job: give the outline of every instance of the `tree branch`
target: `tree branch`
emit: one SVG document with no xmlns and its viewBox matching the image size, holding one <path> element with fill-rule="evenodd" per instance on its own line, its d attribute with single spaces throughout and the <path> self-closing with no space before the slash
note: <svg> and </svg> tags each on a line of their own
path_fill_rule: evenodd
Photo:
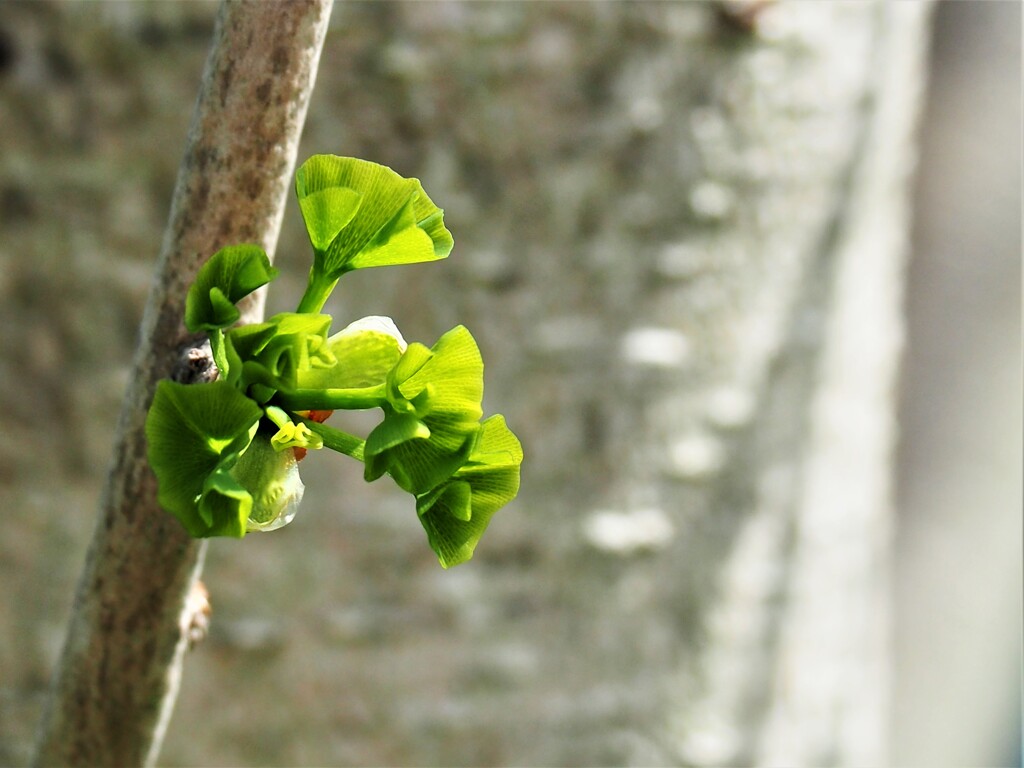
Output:
<svg viewBox="0 0 1024 768">
<path fill-rule="evenodd" d="M 177 183 L 154 284 L 147 303 L 129 385 L 120 418 L 114 460 L 102 498 L 99 518 L 75 599 L 64 650 L 40 730 L 36 763 L 48 765 L 133 765 L 154 763 L 176 696 L 190 620 L 186 598 L 200 573 L 204 548 L 156 503 L 156 482 L 146 460 L 144 421 L 157 381 L 171 375 L 188 336 L 182 324 L 185 293 L 201 263 L 224 244 L 252 242 L 273 253 L 294 166 L 297 148 L 333 0 L 294 0 L 286 4 L 225 0 L 221 7 Z M 244 323 L 261 319 L 262 291 L 242 305 Z"/>
</svg>

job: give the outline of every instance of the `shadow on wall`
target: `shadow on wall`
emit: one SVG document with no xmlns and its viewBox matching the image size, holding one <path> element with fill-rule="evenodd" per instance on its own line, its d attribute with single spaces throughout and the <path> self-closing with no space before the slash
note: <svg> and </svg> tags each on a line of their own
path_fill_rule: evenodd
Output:
<svg viewBox="0 0 1024 768">
<path fill-rule="evenodd" d="M 1017 3 L 938 3 L 929 96 L 923 116 L 914 248 L 908 283 L 908 342 L 901 397 L 902 442 L 898 460 L 898 532 L 896 541 L 894 763 L 912 765 L 1021 765 L 1021 305 L 1021 5 Z"/>
</svg>

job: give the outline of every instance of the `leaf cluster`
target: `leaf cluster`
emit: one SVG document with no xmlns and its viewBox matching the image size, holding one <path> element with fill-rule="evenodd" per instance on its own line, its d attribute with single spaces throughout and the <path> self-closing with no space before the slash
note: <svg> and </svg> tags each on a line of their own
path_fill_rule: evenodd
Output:
<svg viewBox="0 0 1024 768">
<path fill-rule="evenodd" d="M 447 257 L 454 243 L 442 215 L 416 179 L 406 179 L 384 166 L 357 159 L 317 154 L 297 171 L 296 192 L 314 254 L 307 287 L 295 313 L 280 313 L 261 323 L 239 326 L 238 302 L 278 276 L 264 250 L 253 244 L 232 245 L 215 252 L 199 271 L 186 299 L 185 324 L 189 331 L 208 334 L 220 376 L 216 382 L 185 386 L 168 380 L 159 382 L 146 422 L 150 462 L 157 476 L 159 502 L 195 537 L 225 536 L 241 538 L 249 531 L 272 530 L 292 521 L 304 491 L 297 464 L 309 450 L 327 448 L 362 461 L 367 482 L 386 475 L 412 496 L 429 543 L 444 568 L 469 559 L 495 511 L 517 495 L 523 451 L 500 414 L 482 421 L 483 363 L 477 343 L 462 325 L 444 334 L 432 347 L 406 342 L 389 317 L 363 317 L 332 334 L 333 319 L 320 311 L 341 276 L 355 269 L 430 261 Z M 324 423 L 335 410 L 380 409 L 381 421 L 364 439 Z"/>
</svg>

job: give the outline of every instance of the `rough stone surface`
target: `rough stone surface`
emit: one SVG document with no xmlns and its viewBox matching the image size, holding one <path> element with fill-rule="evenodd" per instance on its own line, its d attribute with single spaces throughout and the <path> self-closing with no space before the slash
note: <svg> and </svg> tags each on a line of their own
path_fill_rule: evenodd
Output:
<svg viewBox="0 0 1024 768">
<path fill-rule="evenodd" d="M 852 247 L 848 216 L 868 183 L 899 201 L 906 168 L 864 169 L 862 150 L 879 135 L 887 62 L 900 61 L 913 80 L 923 21 L 875 4 L 769 4 L 739 25 L 711 3 L 622 4 L 343 3 L 335 10 L 300 153 L 333 152 L 371 158 L 422 180 L 456 238 L 448 261 L 347 275 L 327 307 L 342 323 L 367 314 L 391 314 L 408 339 L 430 343 L 458 321 L 472 329 L 486 359 L 487 411 L 503 411 L 527 449 L 521 498 L 497 516 L 471 564 L 445 572 L 437 566 L 407 497 L 384 482 L 365 486 L 358 466 L 342 457 L 314 455 L 302 463 L 307 494 L 296 521 L 278 533 L 211 545 L 205 575 L 214 608 L 209 639 L 191 654 L 162 760 L 169 764 L 707 764 L 743 764 L 771 757 L 809 764 L 877 759 L 883 735 L 873 708 L 885 702 L 838 695 L 828 702 L 839 721 L 814 722 L 812 744 L 786 740 L 793 715 L 773 689 L 805 635 L 784 634 L 792 610 L 801 611 L 803 524 L 815 502 L 807 449 L 820 433 L 822 344 L 834 342 L 835 280 Z M 0 285 L 2 326 L 17 351 L 3 358 L 2 462 L 15 521 L 0 543 L 0 570 L 29 569 L 0 599 L 0 617 L 33 624 L 38 635 L 1 649 L 0 758 L 20 762 L 59 643 L 108 456 L 130 355 L 212 23 L 208 5 L 102 3 L 87 24 L 80 6 L 17 6 L 0 20 L 21 30 L 0 84 L 0 132 L 10 140 L 0 163 Z M 291 310 L 300 295 L 310 255 L 295 205 L 285 216 L 269 310 Z M 874 503 L 852 526 L 883 560 L 889 414 L 884 395 L 872 435 L 879 459 L 864 470 Z M 883 608 L 857 562 L 846 588 L 868 615 Z M 882 650 L 856 642 L 843 662 L 875 675 Z M 901 131 L 914 111 L 912 97 L 893 123 Z M 35 438 L 41 410 L 58 427 Z M 882 394 L 897 344 L 881 363 Z M 880 241 L 898 266 L 899 242 Z M 46 486 L 15 480 L 43 472 Z M 46 550 L 45 562 L 17 554 Z"/>
</svg>

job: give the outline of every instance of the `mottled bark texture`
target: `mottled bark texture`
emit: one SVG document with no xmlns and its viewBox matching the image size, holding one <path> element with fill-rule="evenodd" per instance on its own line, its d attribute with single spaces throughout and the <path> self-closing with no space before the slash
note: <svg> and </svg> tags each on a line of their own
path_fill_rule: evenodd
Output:
<svg viewBox="0 0 1024 768">
<path fill-rule="evenodd" d="M 137 765 L 154 762 L 176 695 L 189 626 L 186 598 L 201 569 L 203 548 L 156 504 L 155 481 L 147 463 L 144 433 L 145 415 L 157 381 L 170 375 L 189 340 L 182 323 L 185 294 L 198 268 L 218 247 L 239 242 L 256 242 L 273 254 L 295 162 L 297 147 L 330 14 L 331 0 L 297 0 L 288 3 L 226 2 L 222 5 L 179 175 L 157 272 L 145 311 L 134 366 L 121 414 L 114 460 L 102 499 L 98 524 L 79 585 L 64 649 L 41 730 L 36 762 L 41 765 Z M 245 306 L 243 321 L 253 322 L 262 316 L 261 297 Z"/>
</svg>

